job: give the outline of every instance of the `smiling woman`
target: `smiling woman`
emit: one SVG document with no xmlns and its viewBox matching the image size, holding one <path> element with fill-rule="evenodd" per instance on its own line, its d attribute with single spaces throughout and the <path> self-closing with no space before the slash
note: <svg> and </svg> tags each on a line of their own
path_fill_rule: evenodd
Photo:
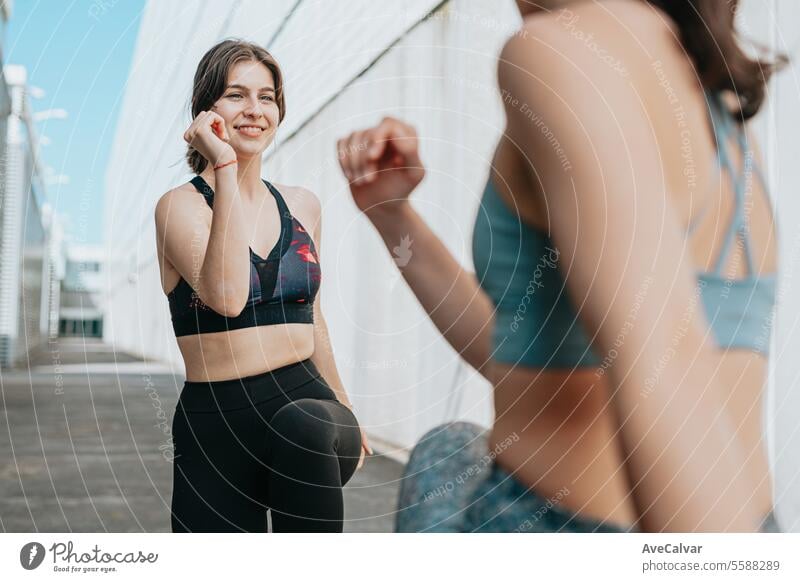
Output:
<svg viewBox="0 0 800 582">
<path fill-rule="evenodd" d="M 255 64 L 260 63 L 268 72 L 265 76 L 263 86 L 255 87 L 257 100 L 271 110 L 276 110 L 277 118 L 271 125 L 267 125 L 265 120 L 244 119 L 234 127 L 240 136 L 273 138 L 275 129 L 284 118 L 286 110 L 283 92 L 283 77 L 277 62 L 267 51 L 257 45 L 228 40 L 220 43 L 207 52 L 199 63 L 194 80 L 194 89 L 191 105 L 191 115 L 195 119 L 204 112 L 216 107 L 232 109 L 240 108 L 242 103 L 248 98 L 248 87 L 238 81 L 227 85 L 229 72 L 235 65 L 243 63 Z M 188 162 L 194 172 L 199 174 L 206 168 L 207 160 L 190 143 L 187 155 Z"/>
<path fill-rule="evenodd" d="M 259 45 L 227 39 L 207 51 L 196 71 L 191 108 L 193 121 L 183 136 L 188 145 L 187 160 L 197 177 L 162 196 L 156 207 L 157 244 L 163 291 L 167 295 L 175 334 L 188 375 L 175 412 L 172 431 L 175 449 L 172 531 L 267 531 L 267 511 L 271 511 L 273 531 L 342 531 L 343 507 L 342 488 L 370 452 L 336 370 L 324 317 L 315 298 L 320 288 L 320 205 L 314 194 L 300 187 L 276 186 L 261 178 L 262 158 L 285 114 L 282 74 L 276 60 Z"/>
</svg>

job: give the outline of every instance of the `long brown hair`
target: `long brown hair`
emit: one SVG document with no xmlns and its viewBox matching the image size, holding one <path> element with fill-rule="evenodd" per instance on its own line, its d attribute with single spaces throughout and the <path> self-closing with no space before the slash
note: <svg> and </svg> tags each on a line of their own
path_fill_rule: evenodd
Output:
<svg viewBox="0 0 800 582">
<path fill-rule="evenodd" d="M 191 115 L 193 120 L 201 111 L 209 111 L 212 106 L 224 93 L 229 71 L 236 64 L 243 61 L 254 61 L 263 64 L 272 73 L 275 86 L 275 98 L 279 111 L 279 122 L 283 120 L 285 113 L 285 108 L 282 73 L 277 62 L 267 50 L 256 44 L 238 39 L 227 39 L 217 44 L 207 51 L 200 61 L 195 74 L 191 103 Z M 189 145 L 186 157 L 188 163 L 193 172 L 199 174 L 206 168 L 207 160 L 197 151 Z"/>
<path fill-rule="evenodd" d="M 739 44 L 735 23 L 736 12 L 739 4 L 739 0 L 646 0 L 651 4 L 666 12 L 679 27 L 682 45 L 692 59 L 704 88 L 710 91 L 731 91 L 737 96 L 740 110 L 734 113 L 741 122 L 754 116 L 764 103 L 768 82 L 772 74 L 789 60 L 783 55 L 775 56 L 773 62 L 748 56 Z"/>
</svg>

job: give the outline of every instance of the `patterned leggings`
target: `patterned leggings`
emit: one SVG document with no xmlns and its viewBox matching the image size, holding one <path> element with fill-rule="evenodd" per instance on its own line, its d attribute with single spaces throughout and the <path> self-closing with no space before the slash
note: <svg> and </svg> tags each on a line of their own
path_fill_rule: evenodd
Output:
<svg viewBox="0 0 800 582">
<path fill-rule="evenodd" d="M 435 427 L 423 436 L 413 450 L 401 482 L 395 528 L 399 532 L 594 532 L 622 533 L 628 530 L 579 515 L 560 506 L 558 494 L 548 500 L 522 484 L 492 461 L 487 443 L 487 435 L 484 429 L 471 423 L 457 422 Z M 761 532 L 780 532 L 774 516 L 771 512 L 761 525 Z"/>
</svg>

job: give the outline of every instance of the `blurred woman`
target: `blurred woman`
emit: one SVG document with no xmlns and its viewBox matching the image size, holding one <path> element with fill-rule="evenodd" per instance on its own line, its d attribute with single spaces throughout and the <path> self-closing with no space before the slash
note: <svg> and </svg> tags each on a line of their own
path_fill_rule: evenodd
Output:
<svg viewBox="0 0 800 582">
<path fill-rule="evenodd" d="M 773 216 L 747 123 L 762 106 L 773 65 L 747 57 L 737 44 L 734 29 L 736 2 L 609 0 L 531 2 L 518 1 L 524 25 L 504 46 L 498 62 L 498 81 L 508 122 L 494 154 L 473 233 L 474 275 L 461 267 L 407 200 L 424 175 L 415 128 L 391 118 L 339 141 L 340 158 L 356 203 L 390 246 L 409 236 L 417 250 L 401 273 L 448 342 L 494 386 L 495 421 L 488 435 L 465 423 L 437 427 L 425 435 L 412 453 L 401 491 L 397 526 L 400 531 L 748 531 L 773 528 L 770 475 L 761 427 L 761 408 L 775 295 L 777 262 Z"/>
<path fill-rule="evenodd" d="M 285 114 L 282 76 L 276 60 L 259 45 L 228 39 L 211 48 L 200 61 L 195 75 L 191 109 L 193 121 L 183 136 L 189 146 L 187 160 L 196 177 L 162 196 L 155 210 L 162 285 L 168 299 L 175 333 L 185 365 L 187 380 L 180 394 L 173 422 L 175 454 L 171 529 L 183 532 L 267 531 L 267 509 L 271 511 L 272 531 L 343 531 L 342 487 L 362 463 L 367 447 L 336 369 L 324 317 L 315 298 L 320 286 L 320 205 L 315 195 L 304 188 L 275 185 L 261 178 L 262 158 Z"/>
</svg>

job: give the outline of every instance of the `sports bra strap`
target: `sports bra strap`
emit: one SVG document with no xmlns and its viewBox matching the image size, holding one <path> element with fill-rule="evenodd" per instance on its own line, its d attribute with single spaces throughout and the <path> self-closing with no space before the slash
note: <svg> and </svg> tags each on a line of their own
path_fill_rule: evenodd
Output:
<svg viewBox="0 0 800 582">
<path fill-rule="evenodd" d="M 213 209 L 213 199 L 214 193 L 208 184 L 201 176 L 197 175 L 190 181 L 194 186 L 203 196 L 208 205 Z"/>
<path fill-rule="evenodd" d="M 269 190 L 273 195 L 276 201 L 282 219 L 287 218 L 291 219 L 292 215 L 282 195 L 278 189 L 274 187 L 271 183 L 266 180 L 262 180 Z"/>
<path fill-rule="evenodd" d="M 717 259 L 713 271 L 716 275 L 720 275 L 737 237 L 742 241 L 747 268 L 748 277 L 754 272 L 754 263 L 750 243 L 745 212 L 745 197 L 748 184 L 748 175 L 751 170 L 752 160 L 748 161 L 750 149 L 747 145 L 743 127 L 737 126 L 733 118 L 722 100 L 721 93 L 708 94 L 708 101 L 717 147 L 719 164 L 729 175 L 735 194 L 733 218 L 725 236 L 722 248 Z M 738 173 L 733 166 L 729 151 L 729 138 L 731 134 L 735 134 L 741 151 L 742 159 L 742 170 Z"/>
<path fill-rule="evenodd" d="M 203 196 L 208 205 L 213 209 L 213 204 L 214 192 L 210 186 L 201 176 L 197 175 L 190 181 L 194 186 Z M 291 218 L 291 213 L 281 193 L 270 183 L 266 180 L 261 179 L 275 199 L 282 218 Z"/>
</svg>

